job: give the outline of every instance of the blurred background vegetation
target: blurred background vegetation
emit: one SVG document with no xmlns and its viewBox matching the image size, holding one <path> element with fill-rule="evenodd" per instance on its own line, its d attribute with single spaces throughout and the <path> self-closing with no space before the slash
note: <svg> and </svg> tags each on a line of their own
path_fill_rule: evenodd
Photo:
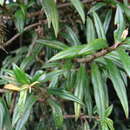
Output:
<svg viewBox="0 0 130 130">
<path fill-rule="evenodd" d="M 0 130 L 130 130 L 129 105 L 130 107 L 130 87 L 129 89 L 130 81 L 130 55 L 129 57 L 130 47 L 129 27 L 130 19 L 130 5 L 129 0 L 48 0 L 0 0 L 0 84 Z"/>
</svg>

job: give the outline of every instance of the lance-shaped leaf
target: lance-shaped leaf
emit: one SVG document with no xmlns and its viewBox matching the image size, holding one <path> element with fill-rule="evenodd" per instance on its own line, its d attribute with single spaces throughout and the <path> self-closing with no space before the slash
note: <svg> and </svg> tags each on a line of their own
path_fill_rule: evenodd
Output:
<svg viewBox="0 0 130 130">
<path fill-rule="evenodd" d="M 52 94 L 64 99 L 76 102 L 83 105 L 82 101 L 77 97 L 73 95 L 69 92 L 63 89 L 57 88 L 49 88 L 48 91 L 49 94 Z"/>
<path fill-rule="evenodd" d="M 96 50 L 102 49 L 106 47 L 107 47 L 107 41 L 103 39 L 96 39 L 90 42 L 90 43 L 85 46 L 84 47 L 79 53 L 80 55 L 85 54 L 85 55 L 90 54 L 93 52 L 98 51 Z"/>
<path fill-rule="evenodd" d="M 71 44 L 69 45 L 75 46 L 76 45 L 80 45 L 81 44 L 78 38 L 78 37 L 74 31 L 68 26 L 66 26 L 66 33 L 64 34 L 64 38 Z"/>
<path fill-rule="evenodd" d="M 24 111 L 25 105 L 27 94 L 27 90 L 24 90 L 20 91 L 20 96 L 18 102 L 15 107 L 13 115 L 12 126 L 14 126 L 21 117 L 23 115 Z"/>
<path fill-rule="evenodd" d="M 104 91 L 103 86 L 104 88 L 102 81 L 103 83 L 100 71 L 98 66 L 94 63 L 93 63 L 91 68 L 92 76 L 92 82 L 94 90 L 94 94 L 97 108 L 98 112 L 98 113 L 101 118 L 104 117 L 105 111 L 105 100 Z"/>
<path fill-rule="evenodd" d="M 11 121 L 10 116 L 7 105 L 3 99 L 1 97 L 0 100 L 0 129 L 3 130 L 3 129 L 8 130 L 12 130 Z"/>
<path fill-rule="evenodd" d="M 22 10 L 17 10 L 15 14 L 15 20 L 16 18 L 15 23 L 15 24 L 19 32 L 22 32 L 24 28 L 25 19 L 25 15 L 24 15 Z"/>
<path fill-rule="evenodd" d="M 61 127 L 63 124 L 63 117 L 62 110 L 59 104 L 57 104 L 54 100 L 48 99 L 47 101 L 51 107 L 52 109 L 52 113 L 55 124 L 57 127 Z"/>
<path fill-rule="evenodd" d="M 117 6 L 117 10 L 116 11 L 114 24 L 117 25 L 117 29 L 114 31 L 114 38 L 116 43 L 120 42 L 125 39 L 122 39 L 122 34 L 125 29 L 125 23 L 122 9 L 121 8 L 118 4 Z"/>
<path fill-rule="evenodd" d="M 107 68 L 109 72 L 110 77 L 109 75 L 109 77 L 111 80 L 113 84 L 113 85 L 118 97 L 119 98 L 125 113 L 126 117 L 128 117 L 129 113 L 128 101 L 127 96 L 125 85 L 122 79 L 119 71 L 115 64 L 113 64 L 110 60 L 106 60 L 107 62 Z"/>
<path fill-rule="evenodd" d="M 130 58 L 126 52 L 125 51 L 125 50 L 120 48 L 119 50 L 118 48 L 118 53 L 121 61 L 124 67 L 124 68 L 130 78 Z"/>
<path fill-rule="evenodd" d="M 103 26 L 99 17 L 96 12 L 93 12 L 93 16 L 96 29 L 96 30 L 98 37 L 99 38 L 106 39 L 105 32 Z"/>
<path fill-rule="evenodd" d="M 78 55 L 79 51 L 85 47 L 85 45 L 77 45 L 79 46 L 69 47 L 69 48 L 65 50 L 60 52 L 51 58 L 49 61 L 53 61 L 62 59 L 67 58 L 72 58 Z"/>
<path fill-rule="evenodd" d="M 96 34 L 93 22 L 90 17 L 87 17 L 87 21 L 86 26 L 87 30 L 86 28 L 86 34 L 87 42 L 89 43 L 94 40 L 96 39 Z"/>
<path fill-rule="evenodd" d="M 86 71 L 85 73 L 86 69 L 85 71 L 85 66 L 81 65 L 81 66 L 78 72 L 77 73 L 77 77 L 74 93 L 74 95 L 80 99 L 82 102 L 84 94 L 84 89 L 86 86 Z M 81 113 L 81 104 L 80 104 L 76 102 L 74 103 L 74 107 L 76 119 L 77 120 Z"/>
<path fill-rule="evenodd" d="M 106 34 L 108 30 L 109 26 L 112 16 L 112 10 L 109 10 L 106 15 L 105 18 L 103 25 L 105 33 Z"/>
<path fill-rule="evenodd" d="M 82 55 L 87 55 L 91 54 L 97 50 L 102 49 L 106 47 L 107 47 L 107 43 L 106 40 L 102 39 L 97 39 L 95 40 L 94 40 L 90 43 L 88 44 L 80 45 L 72 47 L 69 47 L 69 48 L 65 50 L 60 52 L 54 56 L 49 60 L 49 62 L 52 61 L 63 59 L 67 58 L 71 58 Z"/>
<path fill-rule="evenodd" d="M 80 16 L 83 22 L 84 24 L 85 22 L 85 15 L 83 7 L 83 4 L 79 1 L 81 0 L 70 0 L 73 5 L 76 9 Z"/>
<path fill-rule="evenodd" d="M 52 24 L 52 25 L 54 29 L 55 35 L 57 36 L 59 29 L 59 18 L 56 4 L 54 0 L 42 0 L 42 5 L 48 20 L 48 26 L 50 27 L 51 22 Z"/>
<path fill-rule="evenodd" d="M 13 72 L 16 79 L 19 83 L 24 84 L 29 84 L 30 82 L 29 78 L 28 77 L 24 71 L 17 66 L 18 65 L 13 64 Z"/>
<path fill-rule="evenodd" d="M 40 76 L 37 80 L 37 81 L 42 82 L 46 82 L 53 79 L 54 77 L 58 77 L 60 75 L 64 75 L 62 74 L 66 71 L 62 70 L 57 70 L 50 72 L 46 74 L 45 73 L 41 75 Z"/>
<path fill-rule="evenodd" d="M 25 125 L 28 119 L 31 112 L 32 107 L 37 100 L 37 98 L 35 96 L 31 95 L 27 98 L 27 100 L 25 104 L 24 110 L 21 116 L 20 117 L 20 118 L 17 123 L 16 126 L 16 130 L 18 130 L 22 129 Z"/>
<path fill-rule="evenodd" d="M 98 10 L 103 7 L 106 6 L 106 3 L 100 2 L 98 3 L 97 3 L 93 6 L 92 7 L 89 11 L 88 13 L 91 13 Z"/>
<path fill-rule="evenodd" d="M 40 39 L 36 41 L 36 42 L 46 46 L 60 50 L 63 50 L 68 48 L 68 46 L 63 43 L 59 41 L 53 40 L 46 40 Z"/>
</svg>

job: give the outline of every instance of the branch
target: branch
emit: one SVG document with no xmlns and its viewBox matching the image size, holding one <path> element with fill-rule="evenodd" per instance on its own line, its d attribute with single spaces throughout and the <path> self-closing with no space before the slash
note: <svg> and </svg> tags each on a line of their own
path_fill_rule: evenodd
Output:
<svg viewBox="0 0 130 130">
<path fill-rule="evenodd" d="M 23 31 L 24 32 L 39 25 L 41 25 L 41 23 L 45 23 L 46 21 L 47 20 L 43 20 L 37 23 L 32 24 L 24 28 Z M 5 43 L 3 47 L 5 47 L 9 45 L 22 34 L 20 33 L 18 33 L 15 35 L 9 40 Z"/>
<path fill-rule="evenodd" d="M 89 56 L 90 57 L 82 58 L 78 58 L 74 59 L 75 62 L 84 63 L 89 63 L 96 59 L 97 58 L 101 57 L 113 51 L 118 48 L 118 47 L 122 45 L 122 43 L 116 43 L 111 46 L 98 52 L 94 54 Z"/>
</svg>

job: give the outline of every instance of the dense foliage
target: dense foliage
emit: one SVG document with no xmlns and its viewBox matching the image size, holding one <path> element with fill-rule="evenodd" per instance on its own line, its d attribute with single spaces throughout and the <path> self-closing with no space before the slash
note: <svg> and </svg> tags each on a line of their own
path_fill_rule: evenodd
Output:
<svg viewBox="0 0 130 130">
<path fill-rule="evenodd" d="M 121 1 L 111 0 L 37 0 L 16 0 L 16 2 L 11 1 L 7 5 L 6 0 L 0 0 L 0 45 L 1 49 L 0 54 L 1 56 L 0 61 L 1 65 L 0 76 L 0 96 L 0 130 L 53 130 L 57 129 L 62 130 L 126 130 L 130 129 L 129 118 L 129 96 L 130 58 L 129 54 L 130 46 L 129 30 L 130 14 L 130 3 L 126 0 Z"/>
</svg>

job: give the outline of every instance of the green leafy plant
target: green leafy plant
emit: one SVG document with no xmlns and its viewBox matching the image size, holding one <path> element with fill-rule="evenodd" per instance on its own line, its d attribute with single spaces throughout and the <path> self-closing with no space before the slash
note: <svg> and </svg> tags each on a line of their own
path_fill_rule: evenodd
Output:
<svg viewBox="0 0 130 130">
<path fill-rule="evenodd" d="M 26 130 L 61 129 L 65 130 L 68 129 L 77 130 L 81 129 L 86 130 L 92 129 L 93 130 L 125 130 L 129 129 L 127 123 L 129 120 L 129 93 L 130 59 L 129 55 L 130 43 L 128 31 L 129 25 L 129 2 L 126 0 L 122 2 L 111 0 L 105 0 L 100 2 L 73 0 L 68 1 L 64 0 L 43 0 L 39 1 L 31 0 L 26 1 L 18 1 L 15 3 L 6 4 L 0 1 L 2 8 L 1 14 L 5 17 L 8 16 L 9 21 L 6 22 L 8 28 L 17 27 L 13 28 L 15 35 L 4 44 L 3 47 L 7 48 L 8 53 L 1 62 L 0 79 L 1 91 L 0 104 L 0 129 L 15 130 Z"/>
</svg>

